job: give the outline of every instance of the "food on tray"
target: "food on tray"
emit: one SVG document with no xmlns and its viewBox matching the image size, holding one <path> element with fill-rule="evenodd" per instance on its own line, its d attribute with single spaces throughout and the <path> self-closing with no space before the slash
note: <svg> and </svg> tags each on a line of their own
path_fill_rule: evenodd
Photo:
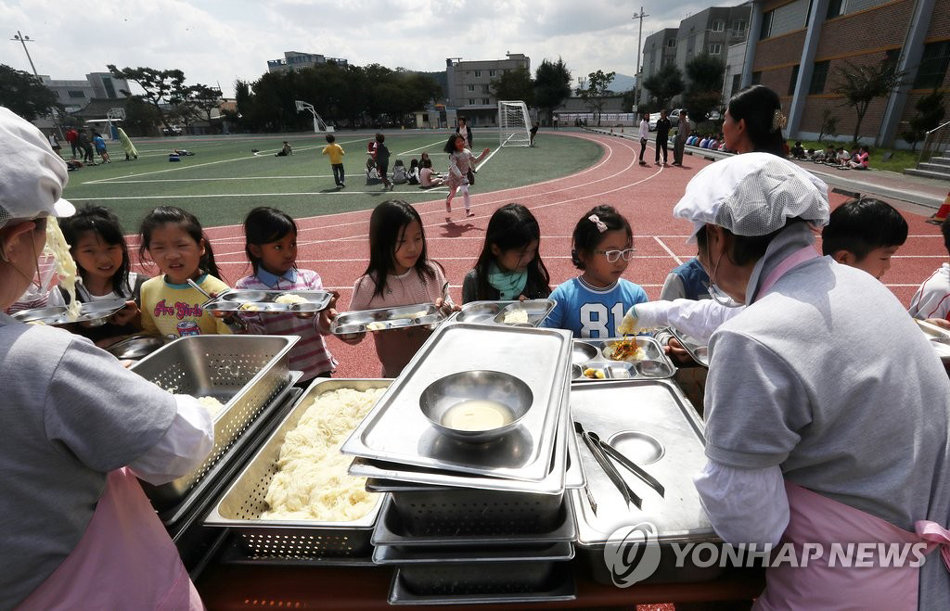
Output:
<svg viewBox="0 0 950 611">
<path fill-rule="evenodd" d="M 382 322 L 370 322 L 365 326 L 368 331 L 375 331 L 382 330 L 386 328 L 386 324 Z"/>
<path fill-rule="evenodd" d="M 198 403 L 207 410 L 213 419 L 221 412 L 224 406 L 218 399 L 210 396 L 197 398 Z"/>
<path fill-rule="evenodd" d="M 639 347 L 634 337 L 625 337 L 618 341 L 608 344 L 605 355 L 614 360 L 629 361 L 635 361 L 645 359 L 645 354 L 643 349 Z"/>
<path fill-rule="evenodd" d="M 441 419 L 441 424 L 446 427 L 457 430 L 468 431 L 485 431 L 495 429 L 509 424 L 513 419 L 511 411 L 501 403 L 489 400 L 467 400 L 453 406 L 447 410 Z"/>
<path fill-rule="evenodd" d="M 240 311 L 249 312 L 256 312 L 261 310 L 258 304 L 252 302 L 248 302 L 241 305 L 239 309 Z"/>
<path fill-rule="evenodd" d="M 429 315 L 429 312 L 426 310 L 421 310 L 416 312 L 404 314 L 397 315 L 392 317 L 392 320 L 398 320 L 407 319 L 411 320 Z"/>
<path fill-rule="evenodd" d="M 528 314 L 526 310 L 519 308 L 505 312 L 503 322 L 506 324 L 528 324 L 529 322 Z"/>
<path fill-rule="evenodd" d="M 74 321 L 80 314 L 81 303 L 76 299 L 75 286 L 77 275 L 77 268 L 68 244 L 55 217 L 48 217 L 46 228 L 47 241 L 44 250 L 48 251 L 55 256 L 55 272 L 59 279 L 59 286 L 68 294 L 67 315 L 69 320 Z"/>
<path fill-rule="evenodd" d="M 603 369 L 597 368 L 586 368 L 583 373 L 584 376 L 591 379 L 605 379 L 605 373 Z"/>
<path fill-rule="evenodd" d="M 282 295 L 281 295 L 274 300 L 275 303 L 286 304 L 290 305 L 297 304 L 308 303 L 308 300 L 298 295 L 291 293 L 287 293 Z"/>
<path fill-rule="evenodd" d="M 261 514 L 260 519 L 284 520 L 353 521 L 371 512 L 377 501 L 376 496 L 365 491 L 365 479 L 351 476 L 346 473 L 352 458 L 340 454 L 339 450 L 343 442 L 362 420 L 386 389 L 372 389 L 361 391 L 345 388 L 320 394 L 306 409 L 295 428 L 287 433 L 277 461 L 277 470 L 264 497 L 270 509 Z"/>
</svg>

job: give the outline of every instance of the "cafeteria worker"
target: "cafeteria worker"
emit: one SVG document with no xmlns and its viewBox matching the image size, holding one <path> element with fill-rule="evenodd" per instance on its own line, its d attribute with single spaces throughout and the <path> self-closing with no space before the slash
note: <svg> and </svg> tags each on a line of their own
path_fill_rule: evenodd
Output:
<svg viewBox="0 0 950 611">
<path fill-rule="evenodd" d="M 142 492 L 136 477 L 160 485 L 188 473 L 204 459 L 213 443 L 210 417 L 194 398 L 171 395 L 122 367 L 118 361 L 83 338 L 57 328 L 25 324 L 0 313 L 0 428 L 4 437 L 0 452 L 0 609 L 202 609 L 202 603 L 165 529 Z M 60 196 L 68 178 L 66 166 L 36 127 L 0 106 L 0 312 L 7 309 L 32 285 L 44 245 L 48 217 L 69 216 L 75 208 Z"/>
<path fill-rule="evenodd" d="M 950 515 L 950 382 L 932 348 L 897 298 L 873 276 L 816 254 L 813 229 L 828 222 L 829 210 L 826 184 L 791 162 L 768 153 L 747 153 L 710 164 L 691 180 L 673 215 L 691 221 L 701 260 L 714 288 L 747 307 L 712 333 L 710 344 L 711 360 L 705 398 L 707 465 L 694 481 L 712 524 L 722 539 L 733 544 L 792 542 L 801 554 L 804 544 L 820 545 L 824 556 L 797 568 L 787 563 L 766 570 L 766 588 L 755 604 L 757 609 L 950 609 L 950 582 L 947 526 Z M 830 566 L 829 557 L 834 543 L 895 543 L 943 553 L 925 555 L 922 567 L 890 568 L 876 555 L 868 568 Z"/>
</svg>

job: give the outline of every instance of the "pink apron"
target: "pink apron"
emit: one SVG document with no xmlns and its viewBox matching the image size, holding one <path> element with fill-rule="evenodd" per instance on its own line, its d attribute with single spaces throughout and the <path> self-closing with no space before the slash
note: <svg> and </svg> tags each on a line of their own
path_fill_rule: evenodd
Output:
<svg viewBox="0 0 950 611">
<path fill-rule="evenodd" d="M 911 566 L 911 561 L 918 560 L 909 549 L 915 543 L 926 544 L 924 554 L 939 546 L 946 567 L 950 570 L 950 532 L 933 522 L 924 520 L 916 522 L 916 532 L 908 532 L 884 520 L 786 481 L 785 485 L 790 509 L 790 520 L 781 542 L 794 545 L 796 559 L 809 558 L 807 566 L 794 566 L 788 561 L 766 571 L 766 589 L 756 602 L 754 609 L 762 611 L 797 609 L 863 609 L 917 610 L 918 600 L 919 566 Z M 840 555 L 836 566 L 831 566 L 832 547 L 836 544 L 847 550 L 848 543 L 889 543 L 908 546 L 908 561 L 897 567 L 878 562 L 875 555 L 868 563 L 875 566 L 841 566 Z M 811 246 L 798 250 L 780 263 L 765 280 L 757 296 L 769 290 L 780 277 L 796 266 L 819 256 Z M 822 553 L 817 558 L 805 552 L 805 544 L 819 545 Z M 858 558 L 855 551 L 851 557 Z"/>
<path fill-rule="evenodd" d="M 127 468 L 109 472 L 104 492 L 80 542 L 65 560 L 18 608 L 22 610 L 84 609 L 117 609 L 198 610 L 205 609 L 173 543 L 134 476 Z"/>
<path fill-rule="evenodd" d="M 794 544 L 797 559 L 809 557 L 807 567 L 793 567 L 789 562 L 766 570 L 766 588 L 753 608 L 761 611 L 797 609 L 863 609 L 914 610 L 918 609 L 919 564 L 922 556 L 940 545 L 944 563 L 950 571 L 950 532 L 933 522 L 924 520 L 916 522 L 916 532 L 906 531 L 882 519 L 786 481 L 785 485 L 790 509 L 790 520 L 781 542 Z M 892 566 L 878 560 L 878 556 L 860 557 L 874 566 L 841 566 L 840 556 L 836 566 L 830 566 L 832 546 L 836 544 L 846 549 L 850 542 L 867 544 L 882 543 L 904 544 L 896 549 L 908 550 L 904 566 Z M 822 552 L 820 557 L 809 556 L 804 547 L 806 543 L 820 545 Z M 911 544 L 925 544 L 925 550 L 912 551 Z M 856 560 L 860 556 L 855 551 L 851 557 Z"/>
</svg>

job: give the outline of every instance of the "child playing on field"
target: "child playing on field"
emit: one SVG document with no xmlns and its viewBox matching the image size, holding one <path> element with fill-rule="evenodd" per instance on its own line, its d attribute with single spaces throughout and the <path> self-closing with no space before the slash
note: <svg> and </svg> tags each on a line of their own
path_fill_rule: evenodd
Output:
<svg viewBox="0 0 950 611">
<path fill-rule="evenodd" d="M 288 141 L 283 141 L 281 149 L 274 156 L 293 156 L 293 150 L 291 146 Z"/>
<path fill-rule="evenodd" d="M 393 190 L 394 185 L 387 177 L 390 156 L 390 152 L 385 143 L 385 135 L 381 133 L 377 133 L 375 137 L 376 141 L 375 156 L 374 154 L 377 171 L 383 184 L 383 190 Z"/>
<path fill-rule="evenodd" d="M 105 141 L 101 134 L 95 131 L 93 138 L 93 143 L 96 151 L 100 156 L 104 164 L 105 163 L 111 163 L 110 156 L 107 150 L 107 146 Z"/>
<path fill-rule="evenodd" d="M 469 192 L 469 172 L 474 170 L 478 163 L 483 160 L 490 150 L 487 146 L 479 157 L 475 157 L 470 150 L 465 147 L 465 140 L 458 133 L 450 135 L 444 149 L 449 155 L 449 169 L 446 183 L 449 187 L 449 192 L 445 205 L 447 214 L 451 214 L 451 203 L 457 191 L 461 191 L 467 216 L 472 216 Z"/>
<path fill-rule="evenodd" d="M 442 266 L 428 259 L 424 230 L 420 216 L 414 208 L 404 201 L 390 200 L 378 205 L 371 214 L 369 239 L 370 247 L 370 260 L 365 272 L 355 283 L 350 308 L 354 311 L 430 303 L 445 309 L 454 309 L 448 290 Z M 427 327 L 416 326 L 405 328 L 373 332 L 377 354 L 382 364 L 382 377 L 396 377 L 433 331 Z M 364 334 L 341 337 L 348 343 L 360 343 Z"/>
<path fill-rule="evenodd" d="M 572 261 L 582 274 L 559 285 L 550 296 L 558 303 L 542 324 L 546 327 L 570 329 L 577 338 L 606 338 L 615 336 L 615 332 L 627 309 L 634 305 L 647 301 L 647 295 L 641 287 L 621 277 L 634 253 L 632 230 L 628 221 L 611 206 L 600 205 L 587 212 L 578 222 L 573 233 Z"/>
<path fill-rule="evenodd" d="M 244 221 L 246 241 L 245 250 L 254 272 L 238 280 L 235 288 L 255 290 L 323 291 L 322 279 L 317 272 L 305 269 L 298 269 L 296 265 L 298 231 L 295 221 L 286 213 L 270 207 L 257 207 L 249 212 Z M 323 335 L 328 334 L 331 317 L 336 313 L 331 306 L 317 316 L 280 312 L 242 315 L 250 333 L 274 335 L 298 335 L 300 339 L 290 352 L 290 369 L 303 372 L 301 383 L 317 377 L 330 377 L 337 364 L 327 347 Z"/>
<path fill-rule="evenodd" d="M 539 255 L 540 231 L 537 220 L 525 206 L 517 203 L 509 203 L 494 212 L 487 226 L 484 244 L 475 266 L 464 278 L 462 292 L 462 303 L 479 300 L 517 300 L 544 298 L 550 294 L 549 275 Z"/>
<path fill-rule="evenodd" d="M 214 295 L 228 289 L 227 285 L 220 279 L 210 242 L 204 234 L 201 225 L 194 215 L 177 207 L 164 206 L 153 209 L 144 219 L 141 226 L 140 261 L 152 260 L 163 274 L 146 281 L 141 288 L 141 317 L 143 330 L 164 337 L 237 332 L 245 327 L 238 317 L 232 315 L 219 318 L 200 307 L 208 298 L 187 283 L 191 279 L 207 293 Z"/>
<path fill-rule="evenodd" d="M 322 149 L 322 154 L 328 156 L 330 161 L 335 183 L 338 188 L 345 188 L 345 176 L 343 162 L 344 150 L 340 145 L 336 144 L 336 140 L 334 134 L 326 134 L 327 145 Z"/>
<path fill-rule="evenodd" d="M 126 301 L 126 307 L 115 314 L 105 324 L 98 326 L 73 325 L 70 330 L 95 342 L 107 343 L 111 340 L 134 333 L 141 328 L 138 305 L 141 301 L 141 287 L 148 277 L 129 270 L 131 265 L 123 230 L 115 214 L 106 207 L 91 204 L 79 209 L 74 216 L 60 219 L 60 226 L 77 266 L 78 278 L 75 287 L 76 299 L 81 303 L 121 299 Z M 63 290 L 64 300 L 69 299 Z"/>
<path fill-rule="evenodd" d="M 950 263 L 944 262 L 920 286 L 911 300 L 909 312 L 914 318 L 927 320 L 944 328 L 950 328 Z M 946 219 L 941 225 L 941 230 L 945 247 L 950 255 L 950 223 Z"/>
</svg>

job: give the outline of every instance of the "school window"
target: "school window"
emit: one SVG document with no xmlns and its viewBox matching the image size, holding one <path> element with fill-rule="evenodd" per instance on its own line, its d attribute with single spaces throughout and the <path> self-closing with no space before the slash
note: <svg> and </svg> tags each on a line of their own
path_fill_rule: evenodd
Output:
<svg viewBox="0 0 950 611">
<path fill-rule="evenodd" d="M 815 62 L 808 93 L 811 95 L 822 94 L 824 91 L 829 69 L 830 61 Z"/>
<path fill-rule="evenodd" d="M 915 88 L 926 88 L 930 89 L 941 87 L 945 79 L 950 61 L 950 40 L 926 44 L 924 48 L 913 86 Z"/>
<path fill-rule="evenodd" d="M 79 98 L 83 99 L 86 97 L 84 92 L 80 90 L 69 90 L 67 93 L 69 98 Z"/>
<path fill-rule="evenodd" d="M 490 104 L 490 99 L 488 98 L 483 98 L 482 100 L 482 104 L 486 105 Z"/>
<path fill-rule="evenodd" d="M 472 84 L 468 84 L 470 85 L 467 85 L 467 90 L 470 92 L 474 92 L 475 88 L 476 87 Z"/>
<path fill-rule="evenodd" d="M 740 34 L 745 32 L 746 26 L 746 20 L 736 20 L 733 24 L 733 29 L 736 33 Z"/>
<path fill-rule="evenodd" d="M 721 55 L 722 45 L 719 43 L 713 43 L 709 45 L 708 52 L 711 55 Z"/>
<path fill-rule="evenodd" d="M 828 9 L 826 17 L 827 19 L 831 19 L 839 16 L 844 14 L 845 10 L 845 0 L 829 0 Z"/>
<path fill-rule="evenodd" d="M 741 74 L 733 74 L 729 98 L 738 91 L 740 87 L 741 81 Z"/>
<path fill-rule="evenodd" d="M 669 39 L 667 43 L 667 47 L 671 48 L 675 48 L 676 46 L 676 38 L 671 38 L 673 39 Z"/>
<path fill-rule="evenodd" d="M 468 104 L 472 106 L 476 105 L 475 104 L 475 100 L 474 98 L 470 98 L 469 100 L 468 98 Z"/>
<path fill-rule="evenodd" d="M 721 20 L 718 20 L 714 22 L 712 27 L 712 31 L 717 32 L 723 32 L 725 28 L 725 22 Z"/>
<path fill-rule="evenodd" d="M 476 77 L 480 77 L 481 73 L 481 71 L 474 71 L 474 76 Z"/>
<path fill-rule="evenodd" d="M 789 83 L 788 91 L 788 95 L 793 95 L 795 91 L 795 88 L 799 73 L 800 65 L 795 65 L 792 69 L 791 77 Z"/>
<path fill-rule="evenodd" d="M 488 85 L 483 85 L 482 88 L 482 93 L 486 94 L 490 93 L 490 86 Z"/>
<path fill-rule="evenodd" d="M 763 40 L 769 38 L 771 34 L 772 23 L 774 15 L 774 9 L 773 11 L 769 11 L 763 14 L 763 17 L 759 36 L 759 40 Z"/>
<path fill-rule="evenodd" d="M 496 71 L 494 70 L 490 70 L 489 72 L 489 76 L 492 77 L 494 77 L 496 75 Z"/>
<path fill-rule="evenodd" d="M 762 71 L 756 71 L 752 73 L 751 78 L 751 84 L 755 85 L 756 84 L 761 84 Z"/>
</svg>

